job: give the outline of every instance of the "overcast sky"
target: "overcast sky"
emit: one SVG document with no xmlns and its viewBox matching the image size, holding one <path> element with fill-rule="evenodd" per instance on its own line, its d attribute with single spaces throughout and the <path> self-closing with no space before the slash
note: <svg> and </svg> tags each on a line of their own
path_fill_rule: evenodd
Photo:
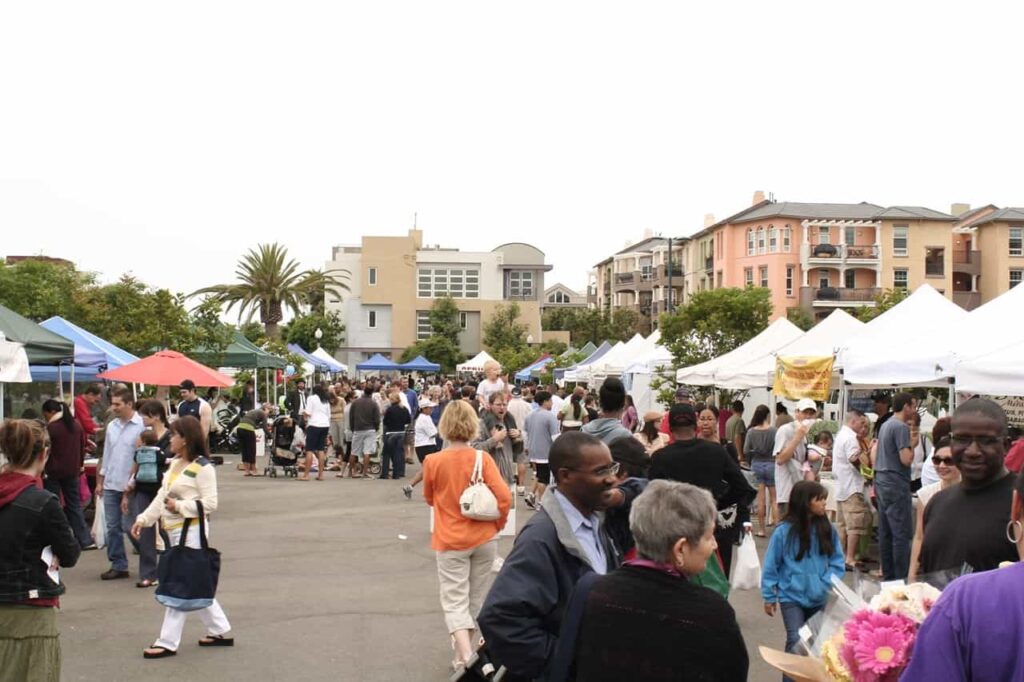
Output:
<svg viewBox="0 0 1024 682">
<path fill-rule="evenodd" d="M 773 192 L 778 200 L 919 204 L 946 211 L 952 202 L 1024 206 L 1020 11 L 986 3 L 850 2 L 756 2 L 384 2 L 93 2 L 8 2 L 0 10 L 0 255 L 41 253 L 67 258 L 111 281 L 129 269 L 153 284 L 184 291 L 231 279 L 238 256 L 250 246 L 279 239 L 305 266 L 321 268 L 333 244 L 357 243 L 363 234 L 404 234 L 417 212 L 426 243 L 485 251 L 510 240 L 539 246 L 555 269 L 547 281 L 583 288 L 588 268 L 645 232 L 686 236 L 701 228 L 706 212 L 721 218 L 747 206 L 755 189 Z"/>
</svg>

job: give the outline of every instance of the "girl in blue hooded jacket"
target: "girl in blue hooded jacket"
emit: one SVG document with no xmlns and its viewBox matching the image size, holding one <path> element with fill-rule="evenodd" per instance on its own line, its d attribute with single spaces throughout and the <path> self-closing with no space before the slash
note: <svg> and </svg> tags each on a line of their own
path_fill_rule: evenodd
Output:
<svg viewBox="0 0 1024 682">
<path fill-rule="evenodd" d="M 765 558 L 762 574 L 762 593 L 766 615 L 774 616 L 777 606 L 781 612 L 786 631 L 785 651 L 792 652 L 799 639 L 798 632 L 805 622 L 825 606 L 831 586 L 831 577 L 835 575 L 841 578 L 845 572 L 844 553 L 837 533 L 826 515 L 827 490 L 815 481 L 799 481 L 792 489 L 787 514 L 772 535 Z"/>
</svg>

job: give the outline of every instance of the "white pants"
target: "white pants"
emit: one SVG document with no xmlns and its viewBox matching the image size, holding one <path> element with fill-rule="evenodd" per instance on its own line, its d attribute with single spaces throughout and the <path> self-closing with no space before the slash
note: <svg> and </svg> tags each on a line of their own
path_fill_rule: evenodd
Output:
<svg viewBox="0 0 1024 682">
<path fill-rule="evenodd" d="M 472 630 L 476 628 L 475 621 L 491 583 L 492 573 L 497 553 L 497 540 L 493 539 L 472 549 L 440 551 L 436 553 L 438 574 L 440 585 L 440 599 L 447 627 L 450 634 L 458 630 Z"/>
<path fill-rule="evenodd" d="M 175 652 L 179 646 L 188 612 L 167 607 L 159 639 L 155 642 L 154 646 L 161 647 Z M 203 623 L 209 635 L 222 635 L 230 631 L 230 623 L 216 598 L 210 606 L 195 612 Z M 198 524 L 194 519 L 190 524 L 190 528 L 186 541 L 186 547 L 201 548 Z M 168 531 L 171 546 L 176 545 L 180 538 L 181 528 Z"/>
</svg>

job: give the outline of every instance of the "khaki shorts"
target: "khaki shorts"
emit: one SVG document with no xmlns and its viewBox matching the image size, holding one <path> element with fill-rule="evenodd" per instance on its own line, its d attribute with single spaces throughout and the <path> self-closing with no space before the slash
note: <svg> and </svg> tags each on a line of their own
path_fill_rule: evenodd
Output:
<svg viewBox="0 0 1024 682">
<path fill-rule="evenodd" d="M 863 494 L 853 494 L 846 500 L 838 503 L 840 521 L 846 532 L 855 535 L 865 535 L 870 532 L 873 519 L 872 511 Z"/>
</svg>

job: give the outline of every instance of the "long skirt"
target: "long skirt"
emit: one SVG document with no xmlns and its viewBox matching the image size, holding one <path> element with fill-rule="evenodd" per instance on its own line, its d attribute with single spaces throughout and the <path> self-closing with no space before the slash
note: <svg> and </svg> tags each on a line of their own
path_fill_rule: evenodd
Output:
<svg viewBox="0 0 1024 682">
<path fill-rule="evenodd" d="M 5 604 L 0 606 L 0 682 L 59 682 L 60 678 L 62 657 L 57 622 L 57 609 L 52 607 L 40 607 Z"/>
</svg>

